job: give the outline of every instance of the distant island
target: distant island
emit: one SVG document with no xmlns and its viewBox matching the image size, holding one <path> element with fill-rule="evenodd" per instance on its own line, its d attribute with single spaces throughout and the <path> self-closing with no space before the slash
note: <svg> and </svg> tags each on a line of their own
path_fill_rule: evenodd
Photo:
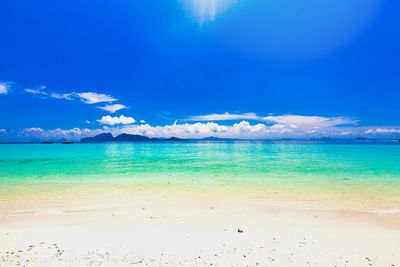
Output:
<svg viewBox="0 0 400 267">
<path fill-rule="evenodd" d="M 174 137 L 164 138 L 151 138 L 143 135 L 129 134 L 124 133 L 114 137 L 111 133 L 104 133 L 91 137 L 87 137 L 80 140 L 81 143 L 87 143 L 110 142 L 162 142 L 167 141 L 171 142 L 175 141 L 179 142 L 190 141 L 238 141 L 244 139 L 240 139 L 220 138 L 212 136 L 203 138 L 195 139 L 186 139 Z"/>
<path fill-rule="evenodd" d="M 119 135 L 115 137 L 110 133 L 103 133 L 93 137 L 89 137 L 83 138 L 79 141 L 82 143 L 87 143 L 108 142 L 142 142 L 163 141 L 184 141 L 187 139 L 181 139 L 176 137 L 164 138 L 152 138 L 145 136 L 141 135 L 129 134 L 124 133 Z"/>
<path fill-rule="evenodd" d="M 361 137 L 357 137 L 349 139 L 334 138 L 328 137 L 315 138 L 305 139 L 287 138 L 283 139 L 275 139 L 271 140 L 267 139 L 245 139 L 223 138 L 216 137 L 212 136 L 203 138 L 192 139 L 186 139 L 174 137 L 166 138 L 153 138 L 142 135 L 132 134 L 128 134 L 124 133 L 114 137 L 111 133 L 104 133 L 91 137 L 87 137 L 80 140 L 81 143 L 88 143 L 111 142 L 162 142 L 166 141 L 173 142 L 173 141 L 180 142 L 226 142 L 241 141 L 245 141 L 278 142 L 289 142 L 320 143 L 389 143 L 398 142 L 398 140 L 385 140 L 369 139 Z"/>
</svg>

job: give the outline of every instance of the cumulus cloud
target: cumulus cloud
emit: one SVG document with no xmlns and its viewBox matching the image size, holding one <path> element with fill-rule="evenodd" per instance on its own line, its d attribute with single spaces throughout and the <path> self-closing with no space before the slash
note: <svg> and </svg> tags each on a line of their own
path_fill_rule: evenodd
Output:
<svg viewBox="0 0 400 267">
<path fill-rule="evenodd" d="M 244 113 L 238 114 L 224 113 L 220 114 L 214 113 L 205 115 L 187 117 L 186 120 L 193 121 L 217 121 L 240 120 L 256 120 L 266 122 L 272 124 L 274 129 L 281 128 L 296 128 L 300 127 L 305 128 L 315 127 L 320 128 L 329 127 L 348 124 L 353 125 L 357 123 L 357 121 L 353 119 L 345 117 L 331 117 L 313 116 L 295 115 L 265 116 L 260 116 L 255 113 Z"/>
<path fill-rule="evenodd" d="M 296 138 L 325 137 L 331 137 L 346 138 L 350 136 L 369 137 L 379 134 L 384 138 L 392 134 L 400 134 L 400 129 L 357 127 L 359 126 L 337 127 L 331 127 L 320 129 L 304 129 L 300 127 L 294 128 L 282 124 L 268 125 L 261 123 L 251 123 L 247 121 L 243 121 L 229 125 L 224 125 L 214 122 L 206 122 L 184 123 L 180 124 L 175 122 L 169 125 L 157 126 L 146 124 L 132 125 L 134 119 L 122 115 L 118 117 L 105 116 L 100 120 L 109 125 L 120 125 L 113 127 L 104 126 L 98 129 L 82 129 L 78 128 L 68 129 L 59 129 L 46 130 L 39 128 L 27 128 L 23 130 L 26 136 L 53 139 L 61 138 L 78 139 L 84 137 L 98 135 L 96 134 L 107 132 L 111 133 L 115 136 L 123 133 L 143 135 L 151 137 L 161 137 L 198 138 L 202 138 L 211 136 L 223 138 L 264 139 Z"/>
<path fill-rule="evenodd" d="M 193 121 L 218 121 L 241 120 L 253 120 L 262 122 L 261 126 L 257 126 L 263 129 L 262 131 L 258 131 L 260 138 L 305 138 L 309 136 L 315 137 L 318 136 L 344 136 L 339 132 L 350 131 L 356 134 L 364 134 L 357 126 L 358 121 L 352 118 L 340 116 L 332 117 L 315 116 L 293 115 L 294 114 L 261 116 L 254 113 L 243 113 L 239 114 L 225 113 L 220 114 L 216 113 L 204 115 L 187 117 L 186 120 Z"/>
<path fill-rule="evenodd" d="M 99 123 L 109 125 L 123 124 L 124 125 L 132 124 L 136 122 L 134 118 L 132 117 L 126 117 L 123 115 L 112 117 L 108 115 L 107 116 L 103 116 L 101 119 L 97 120 Z"/>
<path fill-rule="evenodd" d="M 72 140 L 78 140 L 83 137 L 92 136 L 102 133 L 107 132 L 111 133 L 115 136 L 123 133 L 144 135 L 151 137 L 169 137 L 192 138 L 200 138 L 212 136 L 230 138 L 258 138 L 268 130 L 267 126 L 263 124 L 251 124 L 247 121 L 243 121 L 232 125 L 221 125 L 214 122 L 198 123 L 184 123 L 182 124 L 174 123 L 170 125 L 158 126 L 152 126 L 148 124 L 132 125 L 124 125 L 110 128 L 106 126 L 99 129 L 81 129 L 79 128 L 65 129 L 56 128 L 58 129 L 45 130 L 40 128 L 26 128 L 22 130 L 24 137 L 30 137 L 51 139 L 68 138 Z M 118 117 L 105 116 L 100 120 L 110 125 L 127 123 L 131 124 L 133 119 L 122 115 Z"/>
<path fill-rule="evenodd" d="M 9 83 L 4 82 L 0 82 L 0 95 L 4 95 L 8 94 L 10 85 L 9 84 Z"/>
<path fill-rule="evenodd" d="M 256 124 L 252 124 L 246 121 L 242 121 L 231 125 L 223 125 L 213 122 L 208 122 L 186 123 L 179 124 L 176 122 L 170 125 L 156 126 L 152 126 L 148 124 L 134 125 L 130 125 L 111 129 L 112 133 L 115 135 L 122 133 L 137 134 L 152 137 L 165 137 L 194 138 L 202 138 L 211 136 L 225 138 L 250 138 L 255 139 L 259 138 L 268 132 L 268 127 L 265 125 L 260 123 Z"/>
<path fill-rule="evenodd" d="M 114 104 L 110 105 L 106 105 L 102 107 L 99 107 L 99 109 L 101 109 L 111 113 L 114 113 L 120 110 L 127 108 L 125 105 L 119 104 Z"/>
<path fill-rule="evenodd" d="M 158 126 L 152 126 L 148 124 L 133 125 L 129 125 L 116 128 L 111 128 L 111 132 L 115 135 L 122 133 L 126 133 L 144 135 L 151 137 L 168 137 L 191 138 L 200 138 L 212 136 L 223 138 L 261 139 L 299 138 L 330 137 L 344 137 L 353 136 L 368 137 L 370 132 L 367 127 L 350 126 L 342 127 L 331 126 L 318 128 L 310 127 L 294 127 L 281 124 L 267 125 L 263 123 L 252 123 L 244 120 L 230 125 L 220 124 L 216 122 L 206 122 L 184 123 L 180 124 L 176 122 L 170 125 Z M 381 134 L 396 133 L 400 133 L 400 129 L 394 131 L 391 129 L 384 131 L 380 130 Z"/>
<path fill-rule="evenodd" d="M 27 128 L 22 131 L 33 136 L 46 137 L 54 136 L 57 137 L 70 135 L 76 139 L 104 132 L 109 132 L 115 135 L 124 133 L 144 135 L 151 137 L 161 137 L 200 138 L 212 136 L 216 137 L 225 138 L 259 139 L 308 138 L 328 137 L 341 138 L 361 137 L 378 138 L 394 138 L 400 134 L 400 127 L 358 126 L 358 121 L 347 117 L 337 117 L 305 116 L 301 115 L 259 116 L 254 113 L 233 114 L 227 113 L 188 117 L 187 120 L 196 120 L 179 123 L 176 121 L 169 125 L 155 126 L 148 124 L 143 120 L 140 120 L 140 124 L 133 124 L 137 121 L 132 117 L 120 116 L 104 116 L 97 120 L 100 124 L 114 126 L 114 127 L 105 126 L 99 129 L 82 129 L 76 128 L 64 130 L 62 129 L 46 130 L 39 128 Z M 229 120 L 238 121 L 233 123 L 228 123 Z"/>
<path fill-rule="evenodd" d="M 225 10 L 233 4 L 237 0 L 181 0 L 182 4 L 195 16 L 199 23 L 203 23 L 207 21 L 214 21 L 217 15 Z"/>
</svg>

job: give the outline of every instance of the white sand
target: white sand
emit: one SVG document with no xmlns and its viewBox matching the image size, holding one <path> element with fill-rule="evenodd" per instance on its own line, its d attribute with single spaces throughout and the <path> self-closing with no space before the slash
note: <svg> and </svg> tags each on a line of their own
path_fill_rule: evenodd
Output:
<svg viewBox="0 0 400 267">
<path fill-rule="evenodd" d="M 48 201 L 0 205 L 0 266 L 180 266 L 362 266 L 400 266 L 400 213 L 378 211 L 368 212 L 359 212 L 325 203 L 317 203 L 306 201 L 290 201 L 263 199 L 172 199 L 139 197 L 107 199 L 100 197 L 89 200 L 61 201 L 55 203 Z"/>
</svg>

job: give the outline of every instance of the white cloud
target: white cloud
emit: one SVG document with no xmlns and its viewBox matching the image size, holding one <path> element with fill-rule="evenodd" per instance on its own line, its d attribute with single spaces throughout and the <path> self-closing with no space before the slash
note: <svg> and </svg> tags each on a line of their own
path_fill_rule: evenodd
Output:
<svg viewBox="0 0 400 267">
<path fill-rule="evenodd" d="M 103 116 L 101 119 L 97 120 L 99 123 L 108 125 L 125 124 L 123 125 L 131 124 L 135 123 L 135 119 L 131 117 L 126 117 L 123 115 L 112 117 L 108 115 L 107 116 Z"/>
<path fill-rule="evenodd" d="M 267 126 L 263 124 L 253 124 L 253 125 L 246 121 L 243 121 L 230 126 L 217 124 L 213 122 L 201 123 L 200 122 L 179 124 L 175 123 L 171 125 L 157 126 L 152 126 L 148 124 L 132 125 L 126 125 L 111 128 L 105 127 L 98 129 L 81 129 L 77 128 L 69 129 L 59 129 L 46 130 L 39 128 L 29 128 L 23 129 L 24 137 L 32 137 L 48 139 L 68 138 L 72 140 L 77 140 L 84 137 L 96 135 L 100 133 L 109 132 L 115 136 L 123 133 L 144 135 L 151 137 L 169 137 L 192 138 L 200 138 L 212 136 L 231 138 L 258 138 L 267 131 Z M 115 117 L 105 116 L 98 122 L 102 121 L 110 125 L 128 123 L 132 123 L 133 118 L 125 117 L 122 115 L 119 117 Z"/>
<path fill-rule="evenodd" d="M 396 129 L 380 128 L 377 128 L 373 129 L 369 129 L 364 132 L 367 134 L 400 134 L 400 129 Z"/>
<path fill-rule="evenodd" d="M 22 130 L 23 137 L 31 137 L 47 139 L 56 140 L 56 139 L 65 138 L 77 140 L 83 137 L 91 136 L 96 135 L 109 130 L 110 129 L 106 127 L 99 129 L 89 129 L 85 128 L 83 129 L 77 128 L 67 129 L 55 128 L 57 129 L 46 130 L 39 128 L 26 128 Z"/>
<path fill-rule="evenodd" d="M 28 88 L 24 89 L 25 92 L 32 95 L 47 97 L 50 97 L 50 94 L 49 93 L 45 91 L 46 87 L 47 86 L 42 86 L 36 89 Z"/>
<path fill-rule="evenodd" d="M 44 130 L 40 128 L 26 128 L 23 132 L 36 136 L 49 138 L 52 136 L 57 137 L 70 135 L 76 139 L 104 132 L 111 132 L 114 136 L 122 133 L 137 134 L 154 137 L 202 138 L 212 136 L 223 138 L 264 139 L 327 137 L 346 138 L 350 136 L 358 137 L 381 138 L 390 138 L 396 134 L 400 134 L 400 127 L 358 126 L 356 120 L 345 117 L 329 117 L 294 115 L 269 116 L 263 117 L 253 113 L 235 114 L 226 113 L 222 114 L 213 114 L 201 116 L 193 116 L 187 119 L 204 120 L 214 120 L 221 121 L 236 120 L 239 118 L 248 118 L 260 121 L 257 123 L 252 123 L 246 120 L 242 120 L 232 124 L 221 124 L 214 121 L 208 121 L 186 122 L 180 124 L 176 121 L 169 125 L 157 126 L 148 125 L 144 120 L 140 120 L 140 124 L 134 125 L 136 121 L 133 117 L 119 116 L 104 116 L 96 121 L 101 124 L 115 126 L 111 128 L 106 126 L 100 129 L 83 129 L 75 128 L 66 130 L 60 129 L 48 130 Z"/>
<path fill-rule="evenodd" d="M 199 138 L 213 136 L 219 137 L 240 138 L 255 138 L 265 130 L 266 130 L 266 126 L 262 124 L 251 125 L 248 121 L 243 121 L 230 126 L 223 125 L 213 122 L 199 123 L 201 122 L 193 123 L 185 123 L 181 124 L 175 123 L 171 125 L 157 126 L 152 126 L 148 124 L 125 126 L 118 129 L 113 129 L 113 134 L 117 134 L 124 133 L 144 135 L 151 137 L 169 137 L 192 138 Z"/>
<path fill-rule="evenodd" d="M 312 135 L 317 133 L 317 131 L 315 130 L 310 130 L 303 132 L 308 135 Z"/>
<path fill-rule="evenodd" d="M 74 98 L 74 94 L 72 93 L 50 93 L 49 96 L 54 99 L 65 100 L 73 100 Z"/>
<path fill-rule="evenodd" d="M 28 88 L 23 90 L 26 91 L 24 92 L 34 95 L 47 95 L 47 93 L 43 92 L 39 89 L 34 89 Z"/>
<path fill-rule="evenodd" d="M 111 113 L 114 113 L 120 110 L 127 108 L 125 105 L 119 104 L 111 104 L 113 105 L 108 105 L 101 107 L 98 108 L 101 109 Z"/>
<path fill-rule="evenodd" d="M 6 129 L 0 129 L 0 133 L 5 133 L 6 131 Z"/>
<path fill-rule="evenodd" d="M 217 121 L 240 120 L 256 120 L 267 124 L 258 123 L 257 127 L 251 127 L 251 132 L 257 132 L 258 138 L 284 138 L 288 137 L 295 138 L 307 138 L 307 136 L 339 136 L 340 133 L 350 128 L 349 132 L 356 130 L 357 134 L 363 134 L 358 127 L 354 126 L 359 122 L 351 118 L 339 116 L 335 117 L 310 116 L 298 115 L 285 115 L 275 116 L 271 115 L 267 116 L 260 116 L 255 113 L 250 113 L 234 114 L 228 113 L 218 114 L 214 113 L 212 114 L 197 116 L 191 116 L 185 119 L 187 120 L 194 121 Z M 241 123 L 232 125 L 237 133 L 237 127 L 242 126 L 246 128 L 245 124 Z"/>
<path fill-rule="evenodd" d="M 9 83 L 3 82 L 1 82 L 0 85 L 0 95 L 4 95 L 8 94 L 9 88 L 10 87 Z"/>
<path fill-rule="evenodd" d="M 51 136 L 80 136 L 85 134 L 86 133 L 90 133 L 93 131 L 89 129 L 85 129 L 75 128 L 65 130 L 58 128 L 56 129 L 47 131 L 47 133 Z"/>
<path fill-rule="evenodd" d="M 62 99 L 67 100 L 73 100 L 75 96 L 75 93 L 63 93 L 49 92 L 45 90 L 46 88 L 46 86 L 41 86 L 40 88 L 36 89 L 28 88 L 23 90 L 27 93 L 32 95 L 41 96 L 46 98 L 50 98 L 60 100 Z"/>
<path fill-rule="evenodd" d="M 231 125 L 223 125 L 213 122 L 205 122 L 187 123 L 179 124 L 175 122 L 171 125 L 159 126 L 152 126 L 148 124 L 126 126 L 114 131 L 114 134 L 123 133 L 138 134 L 153 137 L 168 137 L 191 138 L 200 138 L 212 136 L 223 138 L 249 138 L 255 139 L 260 138 L 269 132 L 268 127 L 264 124 L 259 123 L 257 124 L 251 124 L 245 120 Z"/>
<path fill-rule="evenodd" d="M 28 132 L 43 132 L 45 131 L 41 128 L 31 127 L 33 128 L 24 128 L 23 131 Z"/>
<path fill-rule="evenodd" d="M 292 115 L 283 115 L 281 116 L 267 116 L 263 118 L 263 120 L 284 125 L 288 125 L 294 128 L 300 126 L 326 127 L 348 124 L 355 124 L 358 122 L 350 118 L 340 117 L 328 117 L 314 116 Z"/>
<path fill-rule="evenodd" d="M 76 139 L 77 140 L 83 137 L 92 136 L 105 132 L 110 132 L 115 136 L 123 133 L 144 135 L 151 137 L 168 137 L 191 138 L 200 138 L 212 136 L 216 137 L 225 138 L 260 139 L 297 138 L 322 137 L 342 137 L 351 136 L 367 137 L 378 133 L 383 137 L 389 134 L 400 134 L 400 129 L 392 129 L 360 127 L 356 126 L 342 127 L 331 127 L 320 129 L 313 129 L 293 128 L 277 124 L 269 126 L 262 123 L 252 124 L 247 121 L 242 121 L 231 125 L 222 125 L 215 122 L 178 123 L 174 123 L 170 125 L 158 126 L 153 126 L 148 124 L 130 125 L 125 125 L 113 127 L 104 127 L 97 129 L 82 129 L 76 128 L 63 130 L 59 128 L 51 130 L 46 130 L 39 128 L 27 128 L 23 130 L 25 137 L 38 137 L 51 139 L 64 138 Z M 123 116 L 117 117 L 105 116 L 99 121 L 109 125 L 124 124 L 132 124 L 133 118 Z M 273 126 L 280 125 L 277 127 Z"/>
<path fill-rule="evenodd" d="M 203 23 L 207 21 L 214 21 L 217 15 L 225 10 L 233 4 L 237 0 L 181 0 L 182 4 L 195 16 L 199 23 Z"/>
<path fill-rule="evenodd" d="M 207 121 L 242 120 L 255 120 L 267 122 L 271 124 L 272 122 L 272 129 L 293 128 L 291 129 L 300 128 L 322 128 L 331 127 L 335 126 L 348 124 L 353 125 L 357 123 L 357 121 L 353 119 L 344 117 L 333 117 L 311 116 L 295 115 L 265 116 L 265 117 L 257 115 L 256 113 L 248 113 L 236 114 L 226 113 L 220 114 L 214 113 L 212 114 L 203 115 L 197 116 L 191 116 L 185 119 L 191 121 Z"/>
<path fill-rule="evenodd" d="M 110 95 L 92 92 L 77 92 L 65 93 L 51 92 L 46 90 L 46 86 L 42 86 L 36 89 L 28 88 L 23 90 L 29 94 L 59 100 L 75 100 L 77 99 L 81 101 L 86 104 L 94 104 L 108 102 L 113 102 L 118 100 Z"/>
<path fill-rule="evenodd" d="M 216 113 L 204 115 L 194 116 L 187 117 L 186 120 L 193 121 L 214 121 L 235 120 L 258 120 L 262 119 L 254 113 L 252 113 L 232 114 L 227 112 L 226 113 L 220 114 L 216 114 Z"/>
<path fill-rule="evenodd" d="M 283 129 L 287 127 L 286 125 L 282 124 L 275 124 L 270 127 L 272 129 Z"/>
<path fill-rule="evenodd" d="M 112 97 L 112 96 L 105 94 L 101 94 L 93 92 L 85 92 L 83 93 L 76 93 L 76 94 L 84 103 L 89 104 L 93 104 L 107 102 L 112 102 L 117 101 L 117 99 Z"/>
</svg>

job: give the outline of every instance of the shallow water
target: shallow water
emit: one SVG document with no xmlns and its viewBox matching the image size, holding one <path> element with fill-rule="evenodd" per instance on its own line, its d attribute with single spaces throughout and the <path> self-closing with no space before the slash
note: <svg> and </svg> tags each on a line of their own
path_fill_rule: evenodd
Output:
<svg viewBox="0 0 400 267">
<path fill-rule="evenodd" d="M 53 144 L 49 145 L 37 144 L 0 145 L 0 191 L 3 195 L 12 192 L 25 192 L 59 186 L 65 187 L 79 183 L 93 186 L 101 184 L 110 188 L 131 184 L 151 187 L 156 185 L 175 184 L 190 186 L 204 186 L 217 189 L 232 188 L 240 191 L 264 189 L 271 192 L 288 191 L 302 191 L 308 194 L 323 195 L 328 192 L 347 197 L 358 194 L 370 198 L 400 200 L 400 145 L 356 144 L 277 144 L 260 142 L 206 143 L 122 143 L 76 144 L 71 145 Z"/>
</svg>

